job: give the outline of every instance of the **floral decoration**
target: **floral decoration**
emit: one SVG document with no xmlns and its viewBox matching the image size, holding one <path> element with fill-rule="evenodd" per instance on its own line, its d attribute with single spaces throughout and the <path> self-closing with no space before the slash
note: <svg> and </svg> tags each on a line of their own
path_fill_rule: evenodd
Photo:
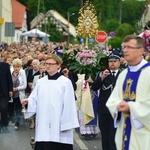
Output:
<svg viewBox="0 0 150 150">
<path fill-rule="evenodd" d="M 150 52 L 150 31 L 148 30 L 146 30 L 142 33 L 141 37 L 145 40 L 145 49 Z"/>
<path fill-rule="evenodd" d="M 76 57 L 76 61 L 82 66 L 92 65 L 90 66 L 95 67 L 97 64 L 97 59 L 96 59 L 98 54 L 93 50 L 85 50 L 87 49 L 83 50 L 77 53 L 75 57 Z"/>
<path fill-rule="evenodd" d="M 75 50 L 70 52 L 66 51 L 64 51 L 63 60 L 68 66 L 70 70 L 71 70 L 80 74 L 85 74 L 85 78 L 92 77 L 93 79 L 95 78 L 97 73 L 101 70 L 102 70 L 102 68 L 107 66 L 107 60 L 108 54 L 106 52 L 95 50 L 84 49 L 82 50 Z"/>
</svg>

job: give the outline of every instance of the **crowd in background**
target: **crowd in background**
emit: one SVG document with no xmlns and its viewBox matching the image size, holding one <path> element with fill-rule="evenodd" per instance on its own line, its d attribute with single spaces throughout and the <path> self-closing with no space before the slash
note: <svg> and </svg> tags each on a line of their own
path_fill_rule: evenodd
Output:
<svg viewBox="0 0 150 150">
<path fill-rule="evenodd" d="M 4 42 L 0 45 L 0 62 L 5 62 L 9 64 L 11 74 L 13 83 L 13 95 L 10 99 L 8 103 L 8 113 L 9 125 L 14 126 L 14 129 L 17 130 L 19 129 L 20 122 L 22 114 L 21 113 L 22 107 L 20 101 L 20 100 L 25 98 L 29 96 L 36 84 L 37 80 L 46 75 L 46 70 L 45 61 L 46 57 L 50 54 L 56 54 L 61 57 L 63 56 L 63 52 L 62 52 L 64 49 L 70 52 L 75 51 L 77 51 L 84 48 L 84 44 L 74 44 L 76 45 L 69 44 L 68 46 L 66 42 L 56 43 L 50 42 L 47 44 L 45 44 L 41 42 L 29 42 L 22 44 L 24 43 L 14 43 L 10 44 L 10 45 Z M 62 64 L 61 70 L 59 70 L 62 74 L 70 79 L 72 83 L 74 90 L 77 88 L 76 83 L 78 79 L 77 74 L 70 71 L 69 71 L 67 66 L 63 65 Z M 35 120 L 35 116 L 29 119 L 31 123 L 30 127 L 32 130 L 35 126 L 34 122 Z M 96 48 L 99 49 L 99 47 Z"/>
</svg>

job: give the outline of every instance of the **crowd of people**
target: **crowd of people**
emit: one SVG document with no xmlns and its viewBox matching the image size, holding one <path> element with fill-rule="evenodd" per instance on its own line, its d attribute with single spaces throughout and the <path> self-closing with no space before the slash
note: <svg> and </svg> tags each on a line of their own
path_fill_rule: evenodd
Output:
<svg viewBox="0 0 150 150">
<path fill-rule="evenodd" d="M 73 129 L 79 129 L 81 135 L 85 137 L 86 140 L 90 140 L 94 138 L 100 133 L 102 138 L 102 146 L 103 150 L 144 150 L 148 150 L 150 146 L 149 142 L 150 134 L 150 124 L 148 119 L 150 114 L 149 107 L 149 89 L 150 85 L 148 81 L 149 75 L 149 53 L 145 51 L 145 43 L 144 39 L 136 35 L 129 35 L 124 38 L 122 45 L 123 55 L 116 50 L 112 50 L 108 58 L 108 67 L 99 71 L 94 79 L 91 78 L 85 79 L 85 75 L 83 75 L 68 69 L 68 67 L 63 64 L 62 56 L 63 56 L 62 50 L 75 51 L 83 48 L 84 44 L 66 45 L 66 42 L 58 43 L 54 43 L 50 42 L 46 45 L 40 42 L 29 42 L 24 44 L 20 43 L 13 43 L 9 45 L 3 42 L 0 47 L 0 107 L 1 121 L 0 119 L 1 132 L 7 131 L 7 126 L 9 125 L 13 126 L 15 130 L 19 129 L 22 113 L 22 108 L 26 109 L 23 116 L 31 121 L 30 129 L 36 128 L 35 141 L 36 141 L 35 150 L 64 149 L 69 150 L 73 150 Z M 145 145 L 142 144 L 144 141 Z"/>
</svg>

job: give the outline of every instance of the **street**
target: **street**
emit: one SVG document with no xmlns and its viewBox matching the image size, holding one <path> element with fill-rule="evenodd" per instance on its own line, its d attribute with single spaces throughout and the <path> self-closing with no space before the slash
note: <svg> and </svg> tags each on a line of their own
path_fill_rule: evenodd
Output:
<svg viewBox="0 0 150 150">
<path fill-rule="evenodd" d="M 0 133 L 0 150 L 32 150 L 32 148 L 30 144 L 30 141 L 31 137 L 34 137 L 34 129 L 29 129 L 29 122 L 23 120 L 20 125 L 19 130 L 14 130 L 13 126 L 9 126 L 8 128 L 8 132 L 6 133 Z M 74 150 L 102 150 L 101 145 L 101 140 L 100 135 L 99 135 L 93 139 L 88 141 L 84 140 L 84 136 L 80 136 L 75 130 L 74 133 Z"/>
</svg>

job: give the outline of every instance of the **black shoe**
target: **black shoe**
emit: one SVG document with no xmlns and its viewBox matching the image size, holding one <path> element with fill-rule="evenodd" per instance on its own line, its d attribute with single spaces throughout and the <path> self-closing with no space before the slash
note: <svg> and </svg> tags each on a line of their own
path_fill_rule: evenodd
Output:
<svg viewBox="0 0 150 150">
<path fill-rule="evenodd" d="M 97 134 L 93 134 L 91 135 L 93 139 L 97 136 Z"/>
<path fill-rule="evenodd" d="M 75 130 L 78 134 L 80 131 L 80 129 L 79 128 L 75 128 Z"/>
<path fill-rule="evenodd" d="M 92 139 L 91 134 L 86 134 L 85 137 L 86 142 L 87 141 Z"/>
</svg>

